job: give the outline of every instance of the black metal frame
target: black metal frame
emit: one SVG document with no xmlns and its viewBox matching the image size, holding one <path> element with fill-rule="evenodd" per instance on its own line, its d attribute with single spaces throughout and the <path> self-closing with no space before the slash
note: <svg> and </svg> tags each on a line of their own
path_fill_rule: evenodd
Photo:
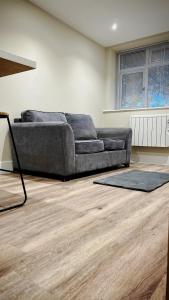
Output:
<svg viewBox="0 0 169 300">
<path fill-rule="evenodd" d="M 9 128 L 9 132 L 10 132 L 11 139 L 13 146 L 14 153 L 15 153 L 18 166 L 18 170 L 20 177 L 24 194 L 24 199 L 21 203 L 10 206 L 0 209 L 0 212 L 2 212 L 13 209 L 23 206 L 26 203 L 27 199 L 27 195 L 26 190 L 22 173 L 22 171 L 17 150 L 14 138 L 11 125 L 10 122 L 9 116 L 4 114 L 5 115 L 1 114 L 3 115 L 0 114 L 0 119 L 7 119 L 8 124 Z M 13 171 L 11 171 L 4 169 L 0 168 L 0 171 L 11 172 L 13 173 Z"/>
</svg>

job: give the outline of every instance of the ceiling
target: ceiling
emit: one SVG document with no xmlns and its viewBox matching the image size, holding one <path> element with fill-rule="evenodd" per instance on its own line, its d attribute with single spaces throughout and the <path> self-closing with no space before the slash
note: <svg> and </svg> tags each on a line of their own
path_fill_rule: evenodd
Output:
<svg viewBox="0 0 169 300">
<path fill-rule="evenodd" d="M 70 26 L 91 39 L 104 46 L 111 46 L 137 39 L 169 31 L 169 0 L 46 0 L 30 0 L 30 1 Z M 117 30 L 113 31 L 111 28 L 114 22 L 118 24 Z"/>
</svg>

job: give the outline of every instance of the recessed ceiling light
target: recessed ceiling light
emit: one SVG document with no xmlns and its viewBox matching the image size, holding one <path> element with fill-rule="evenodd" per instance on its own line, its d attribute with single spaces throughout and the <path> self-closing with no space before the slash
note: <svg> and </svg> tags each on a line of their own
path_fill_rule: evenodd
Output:
<svg viewBox="0 0 169 300">
<path fill-rule="evenodd" d="M 116 30 L 118 26 L 117 23 L 113 23 L 111 29 L 112 27 L 113 32 L 114 31 Z"/>
</svg>

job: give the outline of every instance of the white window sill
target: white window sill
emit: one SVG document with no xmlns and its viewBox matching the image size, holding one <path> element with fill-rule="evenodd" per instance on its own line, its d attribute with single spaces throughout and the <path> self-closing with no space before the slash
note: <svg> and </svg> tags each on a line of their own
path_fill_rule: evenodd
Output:
<svg viewBox="0 0 169 300">
<path fill-rule="evenodd" d="M 169 107 L 157 107 L 153 108 L 143 108 L 127 109 L 117 109 L 103 110 L 103 113 L 114 113 L 118 112 L 116 113 L 121 112 L 140 111 L 149 111 L 150 109 L 150 111 L 154 110 L 152 111 L 157 110 L 164 110 L 169 109 Z"/>
</svg>

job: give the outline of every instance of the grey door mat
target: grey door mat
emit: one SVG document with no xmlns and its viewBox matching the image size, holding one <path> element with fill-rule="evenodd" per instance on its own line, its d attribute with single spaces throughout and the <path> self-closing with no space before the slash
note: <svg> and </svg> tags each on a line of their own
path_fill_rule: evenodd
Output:
<svg viewBox="0 0 169 300">
<path fill-rule="evenodd" d="M 112 186 L 122 188 L 135 190 L 147 192 L 150 192 L 169 182 L 169 173 L 157 172 L 141 171 L 135 170 L 134 170 L 120 174 L 111 176 L 101 179 L 94 181 L 94 183 L 104 185 Z"/>
</svg>

